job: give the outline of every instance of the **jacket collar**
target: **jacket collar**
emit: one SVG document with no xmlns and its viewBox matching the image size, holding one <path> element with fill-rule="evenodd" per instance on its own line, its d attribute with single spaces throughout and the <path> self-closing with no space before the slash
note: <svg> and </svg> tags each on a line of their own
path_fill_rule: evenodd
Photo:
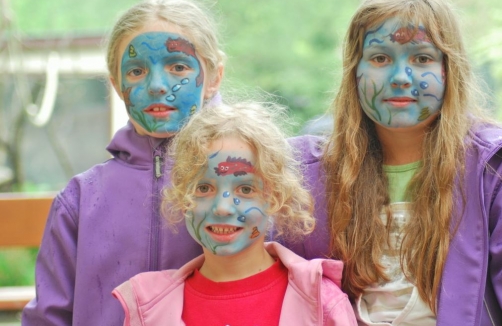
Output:
<svg viewBox="0 0 502 326">
<path fill-rule="evenodd" d="M 126 126 L 117 131 L 112 140 L 106 149 L 110 152 L 113 157 L 133 165 L 146 165 L 150 166 L 154 155 L 162 155 L 166 152 L 162 147 L 167 145 L 171 138 L 156 138 L 148 136 L 140 136 L 135 130 L 131 122 L 129 121 Z"/>
</svg>

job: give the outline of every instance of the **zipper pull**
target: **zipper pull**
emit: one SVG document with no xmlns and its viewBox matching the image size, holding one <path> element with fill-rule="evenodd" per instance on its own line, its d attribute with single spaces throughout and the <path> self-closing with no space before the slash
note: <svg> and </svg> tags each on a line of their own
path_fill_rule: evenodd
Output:
<svg viewBox="0 0 502 326">
<path fill-rule="evenodd" d="M 157 155 L 154 157 L 155 161 L 155 174 L 156 178 L 160 178 L 158 177 L 162 176 L 161 169 L 161 160 L 159 155 Z"/>
</svg>

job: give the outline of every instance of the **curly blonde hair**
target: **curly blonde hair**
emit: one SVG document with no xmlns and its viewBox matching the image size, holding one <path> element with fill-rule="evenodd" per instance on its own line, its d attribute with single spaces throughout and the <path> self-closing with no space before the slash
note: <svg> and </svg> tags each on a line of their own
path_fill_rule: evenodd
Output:
<svg viewBox="0 0 502 326">
<path fill-rule="evenodd" d="M 454 206 L 454 196 L 465 198 L 463 188 L 455 188 L 456 180 L 462 180 L 466 146 L 472 122 L 486 118 L 481 109 L 484 99 L 470 67 L 453 7 L 445 0 L 366 0 L 360 6 L 352 18 L 344 43 L 342 83 L 332 105 L 335 115 L 335 130 L 327 146 L 324 162 L 327 178 L 328 213 L 330 225 L 332 255 L 345 261 L 343 289 L 353 299 L 357 297 L 371 284 L 387 280 L 384 268 L 379 261 L 388 237 L 391 222 L 385 226 L 379 217 L 382 207 L 389 205 L 388 182 L 382 167 L 383 163 L 382 145 L 376 133 L 374 123 L 364 114 L 359 101 L 356 77 L 357 66 L 362 56 L 364 35 L 368 29 L 392 17 L 415 26 L 424 25 L 429 38 L 436 47 L 443 52 L 446 77 L 444 101 L 438 117 L 429 126 L 422 144 L 422 166 L 410 182 L 407 191 L 409 198 L 413 198 L 412 207 L 412 216 L 404 231 L 404 238 L 400 249 L 402 267 L 417 287 L 421 298 L 436 312 L 435 304 L 452 234 L 450 225 L 457 225 L 461 207 Z M 387 208 L 388 221 L 393 220 Z"/>
<path fill-rule="evenodd" d="M 263 190 L 261 195 L 268 204 L 267 214 L 273 219 L 274 228 L 278 233 L 292 239 L 312 232 L 316 220 L 312 217 L 313 201 L 309 192 L 303 188 L 299 163 L 294 158 L 293 151 L 278 124 L 287 120 L 284 107 L 270 103 L 264 104 L 260 103 L 243 102 L 239 104 L 211 106 L 195 114 L 181 131 L 174 138 L 168 156 L 174 161 L 171 173 L 172 187 L 166 187 L 163 191 L 164 198 L 160 209 L 171 225 L 184 219 L 185 213 L 195 207 L 194 195 L 197 184 L 207 169 L 208 161 L 208 149 L 213 141 L 226 137 L 237 137 L 250 146 L 257 158 L 254 166 L 255 174 L 263 180 Z"/>
</svg>

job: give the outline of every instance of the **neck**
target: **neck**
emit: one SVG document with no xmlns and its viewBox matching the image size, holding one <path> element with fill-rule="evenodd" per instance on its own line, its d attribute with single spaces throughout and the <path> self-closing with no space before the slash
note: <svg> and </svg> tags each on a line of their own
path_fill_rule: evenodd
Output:
<svg viewBox="0 0 502 326">
<path fill-rule="evenodd" d="M 224 256 L 214 255 L 211 251 L 204 248 L 205 261 L 200 269 L 200 273 L 207 278 L 215 282 L 225 282 L 238 280 L 246 278 L 265 270 L 272 266 L 275 261 L 265 249 L 263 240 L 255 243 L 246 249 L 234 255 Z"/>
<path fill-rule="evenodd" d="M 402 165 L 418 161 L 422 159 L 422 149 L 424 137 L 426 132 L 425 128 L 386 128 L 376 125 L 376 131 L 379 139 L 382 146 L 384 158 L 384 165 Z"/>
</svg>

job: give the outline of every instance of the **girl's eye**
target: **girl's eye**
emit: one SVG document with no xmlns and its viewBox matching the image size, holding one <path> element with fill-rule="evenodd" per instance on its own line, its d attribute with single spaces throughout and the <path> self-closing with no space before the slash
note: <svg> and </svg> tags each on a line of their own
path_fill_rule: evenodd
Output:
<svg viewBox="0 0 502 326">
<path fill-rule="evenodd" d="M 241 187 L 240 188 L 240 192 L 245 195 L 249 195 L 249 194 L 253 193 L 253 188 L 249 186 L 243 186 Z"/>
<path fill-rule="evenodd" d="M 373 59 L 378 63 L 384 63 L 386 60 L 385 56 L 378 56 Z"/>
<path fill-rule="evenodd" d="M 197 188 L 197 192 L 202 193 L 208 193 L 210 189 L 208 185 L 199 185 Z"/>
<path fill-rule="evenodd" d="M 190 69 L 189 67 L 183 64 L 176 64 L 171 67 L 172 71 L 177 72 L 184 72 Z"/>
<path fill-rule="evenodd" d="M 372 56 L 371 61 L 372 61 L 377 64 L 384 64 L 388 62 L 390 60 L 384 55 L 377 55 L 373 57 Z"/>
<path fill-rule="evenodd" d="M 416 57 L 416 61 L 421 64 L 424 64 L 429 62 L 432 60 L 427 56 L 423 55 Z"/>
<path fill-rule="evenodd" d="M 143 71 L 143 69 L 138 68 L 134 68 L 136 69 L 132 69 L 130 72 L 130 75 L 134 76 L 138 76 L 142 75 Z"/>
</svg>

